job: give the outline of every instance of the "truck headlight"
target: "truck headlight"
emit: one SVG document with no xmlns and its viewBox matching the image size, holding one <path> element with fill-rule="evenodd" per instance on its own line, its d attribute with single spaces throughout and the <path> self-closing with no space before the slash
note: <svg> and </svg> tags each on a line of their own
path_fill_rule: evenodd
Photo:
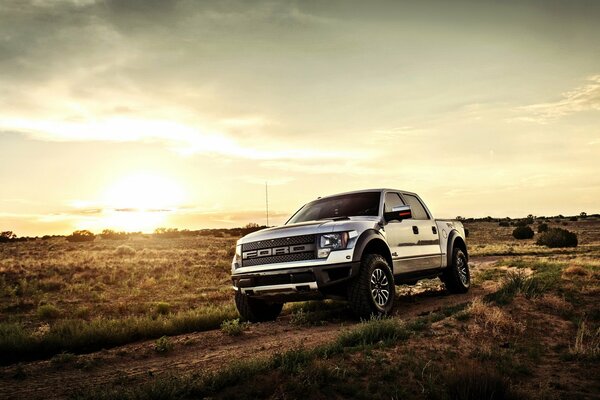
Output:
<svg viewBox="0 0 600 400">
<path fill-rule="evenodd" d="M 242 258 L 241 253 L 241 245 L 236 245 L 235 254 L 232 263 L 232 269 L 233 271 L 238 268 L 241 267 L 241 262 Z"/>
<path fill-rule="evenodd" d="M 348 244 L 349 236 L 348 232 L 340 232 L 336 233 L 322 234 L 319 238 L 319 248 L 317 254 L 319 258 L 325 258 L 329 255 L 332 250 L 336 250 L 345 249 Z"/>
</svg>

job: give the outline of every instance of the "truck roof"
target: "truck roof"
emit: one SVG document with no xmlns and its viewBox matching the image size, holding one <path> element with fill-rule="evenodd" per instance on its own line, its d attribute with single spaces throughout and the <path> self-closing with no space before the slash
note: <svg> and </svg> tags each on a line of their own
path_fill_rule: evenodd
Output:
<svg viewBox="0 0 600 400">
<path fill-rule="evenodd" d="M 338 196 L 343 195 L 359 193 L 370 192 L 378 192 L 393 191 L 412 194 L 416 194 L 414 193 L 409 191 L 397 189 L 389 188 L 374 188 L 372 189 L 366 189 L 351 191 L 334 194 L 320 197 L 317 199 L 320 199 Z"/>
</svg>

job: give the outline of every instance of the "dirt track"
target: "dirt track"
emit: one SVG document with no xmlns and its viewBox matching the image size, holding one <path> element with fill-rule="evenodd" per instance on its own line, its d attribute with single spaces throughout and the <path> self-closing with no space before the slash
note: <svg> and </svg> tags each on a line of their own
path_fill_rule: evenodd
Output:
<svg viewBox="0 0 600 400">
<path fill-rule="evenodd" d="M 352 318 L 339 322 L 329 322 L 322 326 L 300 327 L 290 324 L 290 315 L 285 315 L 273 323 L 254 324 L 239 337 L 230 337 L 218 330 L 181 335 L 173 337 L 174 349 L 166 354 L 158 354 L 154 349 L 154 340 L 135 343 L 95 353 L 77 356 L 63 364 L 41 361 L 25 363 L 0 368 L 0 399 L 35 399 L 64 398 L 78 388 L 94 387 L 111 382 L 136 383 L 162 373 L 178 373 L 219 369 L 232 360 L 266 356 L 300 346 L 310 347 L 333 340 L 341 330 L 356 323 Z M 442 307 L 463 303 L 489 292 L 483 287 L 473 287 L 469 293 L 462 295 L 448 295 L 443 289 L 414 287 L 409 295 L 399 296 L 393 313 L 396 317 L 408 320 L 436 310 Z M 472 258 L 471 263 L 472 272 L 476 273 L 494 264 L 495 258 Z"/>
</svg>

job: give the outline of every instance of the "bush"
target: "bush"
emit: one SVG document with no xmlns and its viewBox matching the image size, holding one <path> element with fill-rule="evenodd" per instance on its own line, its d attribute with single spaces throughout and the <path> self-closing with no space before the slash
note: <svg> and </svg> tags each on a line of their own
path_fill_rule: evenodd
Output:
<svg viewBox="0 0 600 400">
<path fill-rule="evenodd" d="M 50 304 L 47 304 L 39 306 L 36 312 L 38 318 L 45 320 L 49 320 L 58 318 L 60 315 L 60 310 L 55 306 Z"/>
<path fill-rule="evenodd" d="M 157 304 L 156 302 L 155 309 L 156 313 L 162 315 L 166 315 L 170 313 L 171 311 L 171 306 L 169 303 L 165 302 L 158 302 Z"/>
<path fill-rule="evenodd" d="M 499 226 L 502 227 L 509 227 L 510 225 L 509 221 L 501 221 L 500 223 L 499 221 Z"/>
<path fill-rule="evenodd" d="M 578 217 L 574 216 L 570 218 L 569 217 L 569 221 L 576 222 L 574 221 L 578 221 Z"/>
<path fill-rule="evenodd" d="M 173 344 L 170 339 L 166 336 L 162 336 L 162 337 L 156 340 L 155 343 L 154 348 L 156 352 L 161 353 L 165 353 L 171 351 L 173 348 Z"/>
<path fill-rule="evenodd" d="M 117 247 L 114 252 L 117 255 L 134 255 L 136 251 L 135 250 L 135 249 L 130 246 L 125 245 L 121 245 Z"/>
<path fill-rule="evenodd" d="M 538 225 L 538 233 L 548 232 L 548 225 L 546 223 L 542 223 Z"/>
<path fill-rule="evenodd" d="M 70 242 L 85 242 L 92 241 L 95 239 L 95 235 L 91 232 L 87 230 L 77 230 L 79 231 L 75 231 L 70 235 L 66 237 L 66 240 Z"/>
<path fill-rule="evenodd" d="M 567 247 L 576 247 L 578 244 L 578 239 L 576 234 L 565 229 L 559 228 L 552 228 L 547 231 L 540 234 L 536 242 L 537 245 L 546 246 L 550 248 Z"/>
<path fill-rule="evenodd" d="M 531 239 L 534 235 L 534 231 L 528 226 L 518 226 L 513 230 L 512 234 L 514 238 L 519 239 Z"/>
<path fill-rule="evenodd" d="M 230 336 L 237 336 L 241 335 L 248 325 L 247 323 L 241 323 L 239 319 L 234 319 L 232 320 L 226 320 L 222 322 L 221 327 L 221 331 L 226 334 Z"/>
</svg>

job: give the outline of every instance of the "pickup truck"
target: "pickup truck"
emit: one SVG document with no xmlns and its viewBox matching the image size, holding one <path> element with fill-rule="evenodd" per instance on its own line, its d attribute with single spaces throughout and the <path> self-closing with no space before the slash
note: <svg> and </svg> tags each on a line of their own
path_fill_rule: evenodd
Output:
<svg viewBox="0 0 600 400">
<path fill-rule="evenodd" d="M 464 227 L 460 221 L 435 219 L 417 194 L 401 190 L 385 189 L 373 189 L 338 194 L 317 199 L 301 207 L 283 226 L 268 228 L 248 234 L 237 241 L 232 267 L 232 278 L 236 306 L 242 318 L 254 322 L 275 320 L 279 315 L 285 302 L 332 298 L 347 300 L 353 312 L 360 318 L 384 315 L 390 312 L 394 304 L 395 284 L 414 284 L 421 279 L 440 277 L 449 293 L 464 293 L 471 287 Z"/>
</svg>

